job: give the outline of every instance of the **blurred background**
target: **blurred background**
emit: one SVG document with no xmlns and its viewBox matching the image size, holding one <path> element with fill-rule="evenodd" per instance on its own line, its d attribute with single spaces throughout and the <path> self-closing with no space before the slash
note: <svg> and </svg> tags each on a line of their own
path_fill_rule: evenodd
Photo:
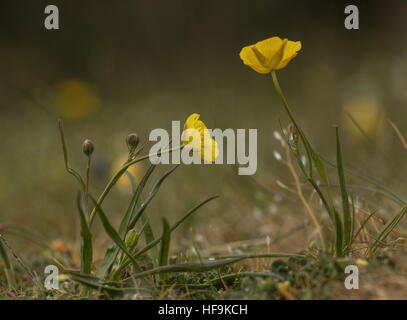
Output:
<svg viewBox="0 0 407 320">
<path fill-rule="evenodd" d="M 387 120 L 392 119 L 403 134 L 407 134 L 407 51 L 406 30 L 407 2 L 402 0 L 385 1 L 300 1 L 296 0 L 216 1 L 151 1 L 125 0 L 50 1 L 60 9 L 60 30 L 44 29 L 44 10 L 50 0 L 1 1 L 0 10 L 0 224 L 14 223 L 39 232 L 50 241 L 57 240 L 68 243 L 76 240 L 77 218 L 75 199 L 78 184 L 65 172 L 56 118 L 63 119 L 71 166 L 84 174 L 86 162 L 81 150 L 84 138 L 91 138 L 95 145 L 91 192 L 98 195 L 114 171 L 126 158 L 125 136 L 136 131 L 145 143 L 151 129 L 170 128 L 172 119 L 183 121 L 191 113 L 198 112 L 209 128 L 258 128 L 258 170 L 254 177 L 237 176 L 235 166 L 181 166 L 164 185 L 148 210 L 157 233 L 161 232 L 160 217 L 165 216 L 172 221 L 192 206 L 209 196 L 219 194 L 220 198 L 200 210 L 176 242 L 183 249 L 193 239 L 199 247 L 204 248 L 241 240 L 285 237 L 283 242 L 271 242 L 274 250 L 296 251 L 306 246 L 303 229 L 295 233 L 307 217 L 295 197 L 281 187 L 281 182 L 289 186 L 292 181 L 284 164 L 274 156 L 284 152 L 272 133 L 289 123 L 274 92 L 270 77 L 258 74 L 242 64 L 238 55 L 242 47 L 275 35 L 302 42 L 302 51 L 279 75 L 281 84 L 300 123 L 318 151 L 333 161 L 335 154 L 334 124 L 341 127 L 346 164 L 361 173 L 373 177 L 400 194 L 405 193 L 406 152 Z M 114 221 L 118 221 L 129 201 L 131 184 L 124 178 L 105 201 L 104 207 Z M 360 13 L 360 30 L 346 30 L 344 9 L 347 4 L 358 5 Z M 394 207 L 369 193 L 357 192 L 364 199 L 369 199 L 369 208 L 393 211 Z M 365 138 L 346 115 L 346 109 L 369 136 Z M 133 174 L 139 178 L 147 167 L 147 163 L 134 168 Z M 15 244 L 35 251 L 35 246 L 19 242 Z M 101 236 L 101 249 L 109 241 Z M 160 168 L 155 179 L 167 168 Z"/>
</svg>

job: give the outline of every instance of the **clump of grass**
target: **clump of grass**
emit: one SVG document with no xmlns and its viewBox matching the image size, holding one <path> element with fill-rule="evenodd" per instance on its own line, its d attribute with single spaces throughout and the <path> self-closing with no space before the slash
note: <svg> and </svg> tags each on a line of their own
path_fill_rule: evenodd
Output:
<svg viewBox="0 0 407 320">
<path fill-rule="evenodd" d="M 174 285 L 174 280 L 181 274 L 187 273 L 204 275 L 211 272 L 217 272 L 218 276 L 217 280 L 206 276 L 206 282 L 200 283 L 200 287 L 211 287 L 216 282 L 243 276 L 245 274 L 220 274 L 221 270 L 225 270 L 228 266 L 248 259 L 288 257 L 297 255 L 273 253 L 231 256 L 212 259 L 201 257 L 199 261 L 186 261 L 182 259 L 171 260 L 169 255 L 171 244 L 172 233 L 201 208 L 211 201 L 215 200 L 218 196 L 209 197 L 188 210 L 172 225 L 166 218 L 162 219 L 162 236 L 156 236 L 150 224 L 148 206 L 154 199 L 165 182 L 180 166 L 174 166 L 164 173 L 156 182 L 146 197 L 142 199 L 147 184 L 159 165 L 151 164 L 139 182 L 128 172 L 128 168 L 138 162 L 149 159 L 150 155 L 141 155 L 143 148 L 138 148 L 139 138 L 134 134 L 129 135 L 126 140 L 129 147 L 128 159 L 109 181 L 98 198 L 94 197 L 91 190 L 90 181 L 90 176 L 94 146 L 90 140 L 85 140 L 83 148 L 84 153 L 87 158 L 86 175 L 85 179 L 75 170 L 69 166 L 68 153 L 62 123 L 59 121 L 59 127 L 66 171 L 77 180 L 79 188 L 76 202 L 80 220 L 81 240 L 82 238 L 80 271 L 72 270 L 65 268 L 64 272 L 73 280 L 81 285 L 80 296 L 85 298 L 96 296 L 110 297 L 132 293 L 138 293 L 144 296 L 151 294 L 158 288 L 165 288 L 169 285 Z M 103 203 L 118 180 L 125 173 L 132 181 L 133 191 L 127 208 L 123 214 L 120 225 L 117 229 L 111 224 L 109 216 L 102 207 Z M 113 243 L 106 250 L 105 255 L 101 261 L 95 262 L 93 256 L 92 224 L 97 216 L 101 222 L 104 231 Z M 182 147 L 176 147 L 171 149 L 163 150 L 159 153 L 171 152 Z M 144 245 L 140 245 L 139 237 L 144 236 Z M 183 286 L 193 286 L 197 283 L 184 283 Z"/>
<path fill-rule="evenodd" d="M 7 283 L 9 291 L 10 290 L 15 290 L 16 288 L 16 279 L 15 277 L 14 268 L 9 258 L 8 252 L 7 252 L 5 243 L 4 242 L 3 237 L 1 237 L 0 240 L 0 256 L 4 264 L 4 270 Z"/>
<path fill-rule="evenodd" d="M 303 131 L 295 119 L 278 81 L 276 71 L 272 71 L 271 75 L 275 89 L 292 124 L 286 130 L 282 130 L 285 137 L 284 145 L 294 157 L 301 173 L 318 196 L 328 214 L 331 223 L 331 227 L 324 226 L 304 196 L 299 178 L 296 171 L 291 162 L 291 155 L 286 153 L 287 163 L 296 185 L 296 192 L 320 235 L 320 249 L 327 250 L 337 257 L 351 254 L 354 249 L 354 245 L 357 239 L 365 229 L 370 220 L 375 217 L 376 211 L 370 213 L 364 221 L 360 223 L 359 229 L 355 231 L 356 222 L 355 213 L 356 209 L 353 197 L 349 192 L 345 176 L 345 170 L 340 139 L 339 128 L 336 126 L 336 164 L 332 164 L 321 157 L 314 149 Z M 386 238 L 393 233 L 407 212 L 407 204 L 399 197 L 379 184 L 373 181 L 375 185 L 380 192 L 396 201 L 401 207 L 400 211 L 378 231 L 376 236 L 371 236 L 365 249 L 365 255 L 371 257 L 380 246 L 385 245 Z M 330 183 L 325 163 L 329 164 L 336 168 L 336 172 L 342 205 L 340 209 L 334 204 L 333 184 Z M 328 238 L 329 247 L 325 248 L 325 238 Z M 363 129 L 355 123 L 360 130 Z"/>
</svg>

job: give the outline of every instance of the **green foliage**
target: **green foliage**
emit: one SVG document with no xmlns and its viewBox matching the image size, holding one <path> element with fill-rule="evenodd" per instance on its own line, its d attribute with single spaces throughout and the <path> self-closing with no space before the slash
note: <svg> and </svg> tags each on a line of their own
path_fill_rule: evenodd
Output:
<svg viewBox="0 0 407 320">
<path fill-rule="evenodd" d="M 339 132 L 339 128 L 336 128 L 336 165 L 342 201 L 342 209 L 341 213 L 334 205 L 332 192 L 323 160 L 313 148 L 306 136 L 296 121 L 285 96 L 281 88 L 275 71 L 272 71 L 271 75 L 276 92 L 280 98 L 283 106 L 294 126 L 294 132 L 288 134 L 298 134 L 308 159 L 308 167 L 306 168 L 302 162 L 299 147 L 295 141 L 293 145 L 288 143 L 297 160 L 298 166 L 309 183 L 313 188 L 328 212 L 334 231 L 334 238 L 331 244 L 331 251 L 338 256 L 342 256 L 349 253 L 355 238 L 354 232 L 355 220 L 355 210 L 353 202 L 351 207 L 349 202 L 351 197 L 348 192 L 345 176 L 345 169 L 343 161 Z M 391 192 L 388 191 L 379 184 L 375 183 L 384 194 L 388 195 L 404 206 L 401 212 L 388 222 L 369 249 L 370 254 L 376 250 L 379 246 L 399 223 L 406 213 L 406 207 L 405 202 Z M 324 186 L 328 188 L 326 190 L 322 190 L 313 173 L 314 166 Z M 366 224 L 374 214 L 371 214 L 364 222 L 362 226 L 356 234 L 358 235 Z M 351 119 L 359 129 L 363 131 L 353 118 Z"/>
<path fill-rule="evenodd" d="M 156 238 L 150 225 L 147 208 L 158 193 L 165 180 L 179 167 L 173 167 L 161 176 L 143 201 L 140 200 L 147 183 L 157 166 L 151 165 L 138 185 L 135 179 L 126 171 L 130 166 L 140 161 L 148 159 L 148 155 L 137 158 L 139 153 L 132 149 L 129 154 L 129 158 L 110 180 L 97 200 L 92 195 L 89 191 L 89 176 L 84 184 L 82 177 L 75 171 L 68 166 L 68 155 L 61 122 L 60 131 L 66 169 L 75 177 L 81 187 L 83 196 L 86 200 L 90 199 L 94 206 L 93 210 L 88 214 L 83 206 L 81 192 L 77 195 L 77 205 L 79 213 L 82 240 L 81 257 L 81 272 L 66 271 L 73 280 L 91 290 L 96 290 L 110 296 L 126 291 L 135 291 L 135 287 L 129 286 L 125 275 L 130 275 L 133 280 L 139 279 L 143 285 L 153 290 L 149 283 L 149 278 L 156 282 L 154 275 L 160 275 L 162 285 L 176 273 L 203 273 L 221 269 L 227 266 L 247 259 L 292 256 L 287 254 L 271 254 L 236 256 L 222 258 L 212 261 L 169 263 L 169 256 L 171 241 L 171 234 L 200 208 L 207 203 L 217 198 L 217 196 L 210 197 L 189 210 L 171 226 L 167 219 L 163 218 L 163 231 L 161 236 Z M 126 173 L 132 181 L 133 193 L 130 202 L 123 216 L 117 231 L 102 208 L 102 203 L 120 177 Z M 106 251 L 105 257 L 96 266 L 96 272 L 92 274 L 92 253 L 93 249 L 91 228 L 94 216 L 99 217 L 105 232 L 114 243 Z M 218 276 L 217 280 L 213 279 L 202 285 L 210 286 L 217 281 L 222 281 L 236 277 L 238 275 L 229 274 L 224 277 Z M 140 249 L 137 248 L 138 237 L 144 233 L 146 245 Z M 91 163 L 89 156 L 87 172 L 89 174 Z M 89 296 L 89 291 L 83 291 L 83 295 Z M 130 264 L 134 267 L 132 271 L 127 268 Z M 160 243 L 160 250 L 156 247 Z M 172 152 L 168 150 L 162 152 Z"/>
<path fill-rule="evenodd" d="M 12 264 L 7 253 L 5 243 L 4 245 L 3 239 L 0 238 L 0 258 L 4 265 L 4 269 L 8 286 L 9 290 L 14 290 L 16 287 L 16 282 L 13 265 Z"/>
</svg>

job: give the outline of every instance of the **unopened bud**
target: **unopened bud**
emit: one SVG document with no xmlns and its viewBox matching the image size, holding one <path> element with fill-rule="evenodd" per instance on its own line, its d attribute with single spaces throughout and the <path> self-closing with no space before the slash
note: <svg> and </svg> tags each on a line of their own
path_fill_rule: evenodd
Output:
<svg viewBox="0 0 407 320">
<path fill-rule="evenodd" d="M 139 234 L 135 229 L 130 229 L 126 235 L 125 240 L 125 244 L 127 248 L 132 249 L 137 244 L 139 236 Z"/>
<path fill-rule="evenodd" d="M 88 139 L 86 139 L 83 143 L 83 152 L 86 156 L 90 156 L 92 154 L 94 150 L 94 146 L 92 141 Z"/>
<path fill-rule="evenodd" d="M 131 152 L 135 150 L 137 147 L 139 143 L 139 136 L 133 132 L 126 137 L 126 142 L 128 147 Z"/>
</svg>

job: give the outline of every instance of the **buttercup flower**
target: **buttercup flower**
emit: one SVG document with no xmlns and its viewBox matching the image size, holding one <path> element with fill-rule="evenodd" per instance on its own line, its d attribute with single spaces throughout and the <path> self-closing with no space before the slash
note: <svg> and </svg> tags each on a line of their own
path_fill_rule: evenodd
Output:
<svg viewBox="0 0 407 320">
<path fill-rule="evenodd" d="M 206 161 L 214 162 L 218 156 L 218 146 L 216 140 L 212 138 L 206 126 L 200 119 L 199 121 L 200 115 L 196 113 L 189 115 L 184 125 L 184 130 L 183 134 L 182 139 L 183 144 L 191 146 L 194 150 L 200 152 L 202 159 Z"/>
<path fill-rule="evenodd" d="M 283 40 L 278 37 L 273 37 L 268 39 L 258 42 L 256 44 L 244 47 L 240 53 L 240 57 L 245 65 L 250 67 L 259 73 L 266 74 L 274 70 L 279 70 L 285 67 L 297 54 L 297 53 L 301 48 L 301 41 L 290 41 L 286 39 Z"/>
</svg>

